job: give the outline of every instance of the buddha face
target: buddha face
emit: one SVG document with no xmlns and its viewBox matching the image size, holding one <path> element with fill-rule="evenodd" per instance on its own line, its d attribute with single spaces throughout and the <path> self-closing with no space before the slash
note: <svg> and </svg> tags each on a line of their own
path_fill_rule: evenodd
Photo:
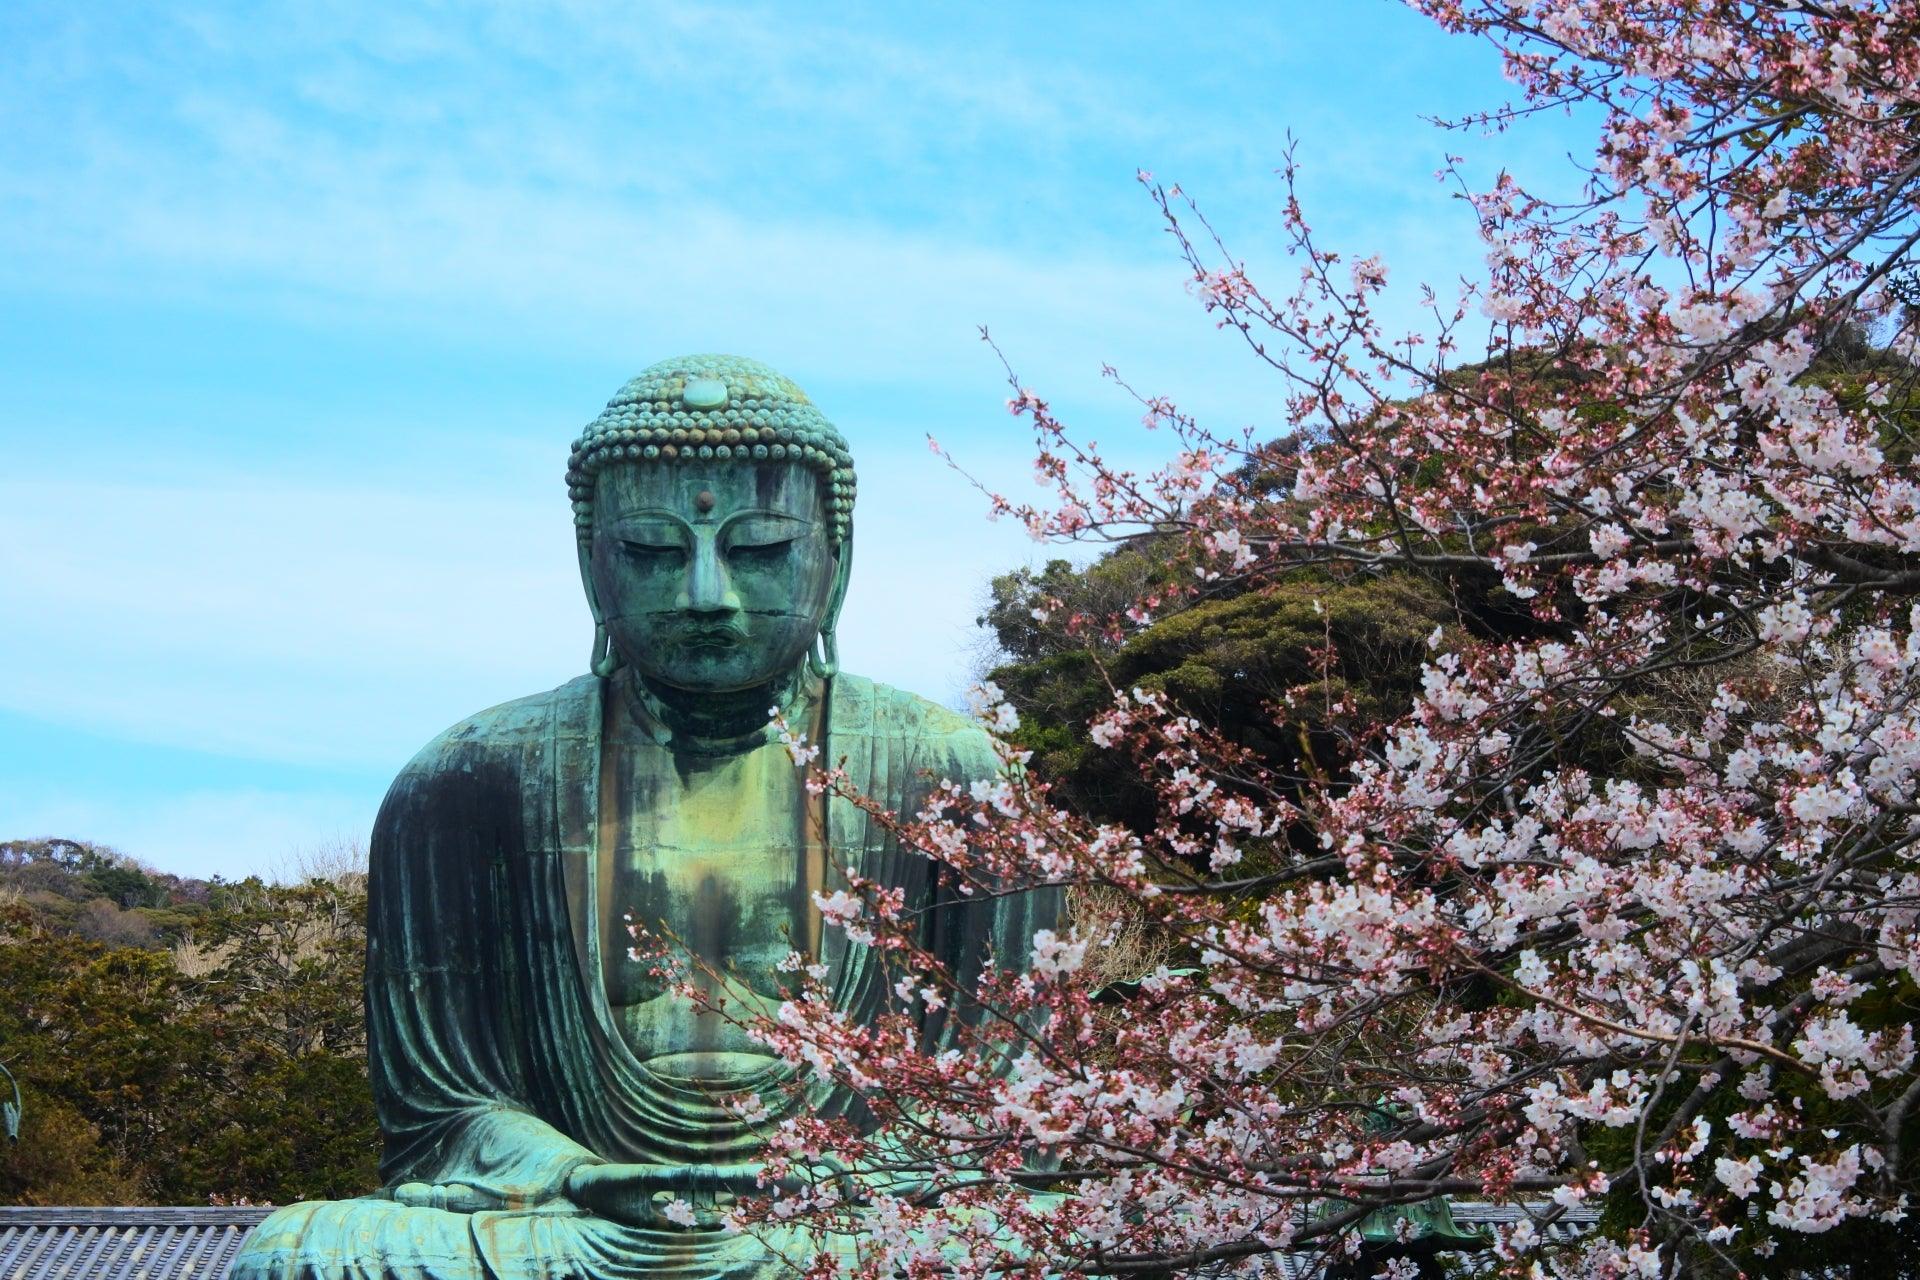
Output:
<svg viewBox="0 0 1920 1280">
<path fill-rule="evenodd" d="M 671 464 L 629 463 L 607 467 L 596 476 L 590 573 L 610 640 L 626 663 L 655 683 L 692 691 L 741 691 L 779 680 L 801 662 L 821 629 L 833 588 L 838 556 L 829 547 L 826 505 L 818 475 L 801 464 L 703 461 Z"/>
</svg>

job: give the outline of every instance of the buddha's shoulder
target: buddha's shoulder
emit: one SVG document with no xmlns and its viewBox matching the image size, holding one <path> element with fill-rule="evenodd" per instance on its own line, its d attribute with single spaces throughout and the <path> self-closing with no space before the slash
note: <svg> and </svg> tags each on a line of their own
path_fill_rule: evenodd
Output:
<svg viewBox="0 0 1920 1280">
<path fill-rule="evenodd" d="M 969 717 L 914 693 L 845 672 L 836 677 L 832 706 L 832 731 L 835 735 L 860 734 L 909 740 L 931 749 L 968 757 L 992 755 L 991 742 L 982 728 Z"/>
<path fill-rule="evenodd" d="M 558 726 L 572 727 L 585 724 L 591 708 L 598 705 L 599 680 L 585 675 L 553 689 L 511 700 L 470 715 L 450 726 L 427 743 L 407 766 L 406 772 L 416 777 L 446 772 L 468 772 L 481 763 L 504 763 L 550 740 Z"/>
</svg>

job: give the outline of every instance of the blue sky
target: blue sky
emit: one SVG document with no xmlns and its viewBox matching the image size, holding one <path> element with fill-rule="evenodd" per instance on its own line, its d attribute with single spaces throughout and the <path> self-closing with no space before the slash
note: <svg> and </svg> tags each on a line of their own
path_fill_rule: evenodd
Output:
<svg viewBox="0 0 1920 1280">
<path fill-rule="evenodd" d="M 1014 528 L 985 522 L 977 495 L 925 451 L 929 431 L 995 485 L 1025 483 L 1027 448 L 976 326 L 986 323 L 1025 378 L 1117 455 L 1150 458 L 1155 443 L 1098 373 L 1103 362 L 1223 426 L 1275 421 L 1279 389 L 1201 314 L 1134 175 L 1142 167 L 1193 191 L 1253 267 L 1276 261 L 1277 165 L 1288 131 L 1298 137 L 1310 218 L 1334 245 L 1387 257 L 1397 298 L 1475 270 L 1481 254 L 1467 211 L 1432 179 L 1446 150 L 1539 172 L 1576 144 L 1558 125 L 1494 141 L 1441 133 L 1422 120 L 1503 99 L 1496 57 L 1388 3 L 828 5 L 16 3 L 0 22 L 0 837 L 59 834 L 105 841 L 168 870 L 235 876 L 280 864 L 293 850 L 365 831 L 389 777 L 420 744 L 457 717 L 578 674 L 589 647 L 561 475 L 568 443 L 626 377 L 662 356 L 715 349 L 764 358 L 798 380 L 851 439 L 861 477 L 855 584 L 842 637 L 849 667 L 946 701 L 963 689 L 977 643 L 971 622 L 990 574 L 1048 555 Z"/>
</svg>

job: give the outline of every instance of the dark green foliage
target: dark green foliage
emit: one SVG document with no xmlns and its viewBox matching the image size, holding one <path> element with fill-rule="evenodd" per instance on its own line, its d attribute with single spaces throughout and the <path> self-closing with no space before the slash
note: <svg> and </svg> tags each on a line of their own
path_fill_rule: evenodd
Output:
<svg viewBox="0 0 1920 1280">
<path fill-rule="evenodd" d="M 1012 663 L 1025 663 L 1083 649 L 1087 642 L 1067 632 L 1070 618 L 1102 619 L 1121 614 L 1160 578 L 1163 569 L 1148 543 L 1132 543 L 1116 548 L 1084 568 L 1063 559 L 1050 560 L 1041 572 L 1022 569 L 992 579 L 989 605 L 976 622 L 991 632 L 1002 655 Z M 1035 617 L 1036 609 L 1047 616 Z"/>
<path fill-rule="evenodd" d="M 22 1080 L 27 1116 L 21 1144 L 0 1150 L 0 1203 L 204 1203 L 211 1199 L 274 1202 L 365 1193 L 377 1186 L 377 1131 L 366 1074 L 361 995 L 365 926 L 365 886 L 359 876 L 289 885 L 199 883 L 155 874 L 110 852 L 66 840 L 0 845 L 0 992 L 0 1056 Z M 104 920 L 123 930 L 104 937 Z"/>
<path fill-rule="evenodd" d="M 194 1107 L 205 1093 L 205 1082 L 196 1078 L 208 1055 L 206 1028 L 187 1014 L 183 981 L 166 952 L 114 946 L 38 928 L 20 907 L 10 908 L 0 952 L 0 987 L 9 997 L 0 1007 L 0 1047 L 22 1085 L 28 1122 L 24 1151 L 42 1161 L 54 1155 L 33 1144 L 57 1133 L 79 1141 L 80 1149 L 67 1154 L 65 1195 L 84 1194 L 88 1175 L 97 1175 L 117 1192 L 135 1163 L 165 1144 L 163 1136 L 173 1117 Z M 21 1160 L 18 1148 L 0 1159 L 0 1194 L 10 1201 L 37 1201 L 43 1193 L 24 1181 L 36 1162 Z"/>
<path fill-rule="evenodd" d="M 1042 574 L 1016 573 L 994 580 L 992 606 L 981 622 L 993 628 L 1010 660 L 991 674 L 1022 714 L 1019 742 L 1034 751 L 1036 768 L 1068 802 L 1098 816 L 1137 823 L 1151 821 L 1151 797 L 1131 759 L 1097 748 L 1087 736 L 1088 723 L 1119 689 L 1143 688 L 1166 695 L 1177 707 L 1256 752 L 1267 766 L 1294 776 L 1328 770 L 1350 756 L 1359 726 L 1391 720 L 1412 703 L 1431 631 L 1455 623 L 1454 605 L 1437 587 L 1399 573 L 1337 581 L 1304 571 L 1246 592 L 1202 599 L 1111 644 L 1066 635 L 1056 621 L 1066 611 L 1104 612 L 1104 601 L 1152 573 L 1149 553 L 1129 547 L 1078 573 L 1064 561 L 1053 561 Z M 1043 626 L 1030 613 L 1041 601 L 1060 602 Z"/>
<path fill-rule="evenodd" d="M 258 1202 L 288 1203 L 295 1200 L 346 1198 L 365 1194 L 377 1187 L 377 1120 L 367 1080 L 364 1054 L 309 1052 L 290 1058 L 257 1060 L 246 1073 L 246 1089 L 234 1096 L 198 1138 L 191 1180 L 195 1187 L 225 1188 L 228 1199 L 243 1195 Z"/>
<path fill-rule="evenodd" d="M 142 1190 L 121 1161 L 104 1148 L 99 1130 L 72 1107 L 51 1094 L 35 1094 L 25 1114 L 20 1142 L 0 1151 L 0 1204 L 115 1205 L 139 1203 Z"/>
</svg>

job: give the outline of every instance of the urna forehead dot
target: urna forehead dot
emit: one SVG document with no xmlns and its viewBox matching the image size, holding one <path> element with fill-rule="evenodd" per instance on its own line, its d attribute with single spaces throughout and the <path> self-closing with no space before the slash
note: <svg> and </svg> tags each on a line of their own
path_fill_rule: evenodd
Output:
<svg viewBox="0 0 1920 1280">
<path fill-rule="evenodd" d="M 707 489 L 702 489 L 695 497 L 695 506 L 697 511 L 703 514 L 711 512 L 715 507 L 717 500 L 713 492 Z"/>
</svg>

